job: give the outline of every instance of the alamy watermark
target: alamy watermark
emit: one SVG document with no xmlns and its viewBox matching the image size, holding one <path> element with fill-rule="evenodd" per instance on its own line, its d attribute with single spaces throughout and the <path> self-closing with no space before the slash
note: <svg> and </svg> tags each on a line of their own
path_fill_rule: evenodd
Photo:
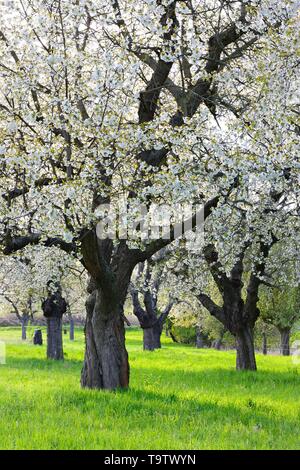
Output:
<svg viewBox="0 0 300 470">
<path fill-rule="evenodd" d="M 6 345 L 4 341 L 0 341 L 0 365 L 2 365 L 6 364 Z"/>
<path fill-rule="evenodd" d="M 98 221 L 96 233 L 99 239 L 125 240 L 147 242 L 160 239 L 173 241 L 181 238 L 186 240 L 188 249 L 195 251 L 199 250 L 203 248 L 204 236 L 204 205 L 184 204 L 176 204 L 172 205 L 162 204 L 152 204 L 148 206 L 145 204 L 139 204 L 123 199 L 110 204 L 104 204 L 97 206 L 96 215 Z"/>
</svg>

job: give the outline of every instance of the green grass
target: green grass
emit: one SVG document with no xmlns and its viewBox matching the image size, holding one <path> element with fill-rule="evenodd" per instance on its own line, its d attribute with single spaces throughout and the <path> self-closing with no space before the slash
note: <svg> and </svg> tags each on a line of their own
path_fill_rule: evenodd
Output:
<svg viewBox="0 0 300 470">
<path fill-rule="evenodd" d="M 18 341 L 21 331 L 17 328 L 0 328 L 0 339 L 7 343 L 7 364 L 0 367 L 0 449 L 219 449 L 300 449 L 300 366 L 293 365 L 291 358 L 258 356 L 258 373 L 234 371 L 235 353 L 206 350 L 197 350 L 191 347 L 177 345 L 164 338 L 162 351 L 142 352 L 140 331 L 134 330 L 126 332 L 131 368 L 131 386 L 129 391 L 105 392 L 81 390 L 79 383 L 83 354 L 83 333 L 77 331 L 77 337 L 74 343 L 65 340 L 66 361 L 59 363 L 45 360 L 45 348 Z"/>
</svg>

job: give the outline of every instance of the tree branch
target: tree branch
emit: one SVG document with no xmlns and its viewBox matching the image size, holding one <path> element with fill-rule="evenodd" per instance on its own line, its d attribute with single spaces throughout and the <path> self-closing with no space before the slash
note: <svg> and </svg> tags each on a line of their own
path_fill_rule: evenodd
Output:
<svg viewBox="0 0 300 470">
<path fill-rule="evenodd" d="M 209 313 L 217 319 L 224 325 L 226 324 L 226 320 L 223 308 L 219 307 L 208 295 L 204 293 L 201 293 L 196 296 L 199 301 L 209 312 Z"/>
</svg>

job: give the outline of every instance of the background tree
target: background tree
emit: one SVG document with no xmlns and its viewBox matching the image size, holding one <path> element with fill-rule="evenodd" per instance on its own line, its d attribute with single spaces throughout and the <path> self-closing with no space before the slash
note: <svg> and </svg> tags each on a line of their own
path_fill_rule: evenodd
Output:
<svg viewBox="0 0 300 470">
<path fill-rule="evenodd" d="M 67 266 L 67 270 L 63 273 L 65 274 L 62 279 L 62 283 L 63 293 L 67 306 L 66 314 L 69 320 L 69 338 L 72 342 L 75 338 L 75 316 L 79 317 L 80 321 L 85 315 L 85 298 L 87 279 L 86 273 L 84 269 L 79 262 L 75 263 L 70 259 Z"/>
<path fill-rule="evenodd" d="M 295 287 L 286 286 L 279 288 L 271 288 L 265 287 L 261 296 L 260 303 L 260 309 L 263 320 L 267 323 L 275 326 L 278 330 L 280 334 L 280 350 L 281 354 L 286 356 L 290 355 L 290 339 L 291 331 L 296 322 L 300 319 L 300 290 L 299 285 Z"/>
<path fill-rule="evenodd" d="M 22 331 L 21 337 L 23 341 L 27 339 L 27 327 L 30 321 L 32 321 L 35 313 L 36 313 L 36 303 L 38 299 L 38 292 L 32 286 L 31 281 L 33 280 L 31 266 L 28 259 L 11 258 L 1 257 L 0 274 L 0 301 L 4 308 L 8 306 L 16 316 L 21 325 Z"/>
<path fill-rule="evenodd" d="M 267 355 L 269 351 L 276 351 L 278 348 L 279 335 L 278 331 L 275 326 L 271 324 L 264 321 L 263 312 L 263 308 L 261 308 L 262 299 L 264 298 L 264 288 L 262 288 L 260 293 L 260 297 L 259 306 L 261 314 L 255 326 L 255 330 L 254 334 L 255 342 L 256 349 L 258 349 L 262 351 L 264 355 Z"/>
<path fill-rule="evenodd" d="M 166 321 L 174 305 L 178 303 L 178 299 L 173 292 L 167 292 L 163 266 L 164 259 L 167 255 L 166 250 L 162 250 L 158 254 L 149 260 L 144 264 L 139 265 L 132 279 L 130 290 L 133 308 L 133 314 L 138 318 L 140 325 L 143 330 L 143 344 L 144 350 L 148 350 L 152 351 L 161 348 L 161 335 Z M 162 299 L 159 300 L 161 292 L 164 297 L 164 303 L 168 297 L 169 299 L 163 308 L 159 304 L 163 303 Z M 142 297 L 144 309 L 140 301 L 140 296 Z"/>
<path fill-rule="evenodd" d="M 65 300 L 62 295 L 62 290 L 60 284 L 56 282 L 55 283 L 49 282 L 48 287 L 48 293 L 47 298 L 43 300 L 42 305 L 43 312 L 47 322 L 47 359 L 62 360 L 64 359 L 62 334 L 62 320 L 63 314 L 65 314 L 67 309 L 67 305 Z"/>
<path fill-rule="evenodd" d="M 2 291 L 0 294 L 11 306 L 13 310 L 13 312 L 16 316 L 20 323 L 22 328 L 22 335 L 21 333 L 22 340 L 26 340 L 27 338 L 27 327 L 31 319 L 32 321 L 33 319 L 32 304 L 32 299 L 30 296 L 28 299 L 27 305 L 19 307 L 17 303 L 14 302 L 13 298 L 11 298 L 9 294 Z"/>
</svg>

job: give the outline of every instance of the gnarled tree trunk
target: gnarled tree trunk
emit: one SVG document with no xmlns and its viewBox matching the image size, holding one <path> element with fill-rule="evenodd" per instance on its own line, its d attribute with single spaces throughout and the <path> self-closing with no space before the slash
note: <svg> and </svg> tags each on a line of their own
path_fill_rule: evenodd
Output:
<svg viewBox="0 0 300 470">
<path fill-rule="evenodd" d="M 289 356 L 290 354 L 290 333 L 291 329 L 287 327 L 287 328 L 279 328 L 281 340 L 280 345 L 280 353 L 284 356 Z"/>
<path fill-rule="evenodd" d="M 42 303 L 42 308 L 45 316 L 47 320 L 47 359 L 62 360 L 64 359 L 63 349 L 62 330 L 62 317 L 66 310 L 67 305 L 61 294 L 61 290 L 60 286 L 57 286 L 57 290 L 53 293 L 49 290 L 47 299 Z"/>
<path fill-rule="evenodd" d="M 265 268 L 265 262 L 261 261 L 256 267 L 256 272 L 252 272 L 248 282 L 246 299 L 244 300 L 242 294 L 243 283 L 242 278 L 244 267 L 243 262 L 247 243 L 233 267 L 229 275 L 225 274 L 218 259 L 218 253 L 213 245 L 209 245 L 204 249 L 204 254 L 212 275 L 216 283 L 223 300 L 223 306 L 217 305 L 209 296 L 204 293 L 199 294 L 197 297 L 204 307 L 216 318 L 221 322 L 225 329 L 229 331 L 236 339 L 236 349 L 237 351 L 236 364 L 236 370 L 257 370 L 255 355 L 254 341 L 253 332 L 255 323 L 260 313 L 257 306 L 258 300 L 258 292 L 261 281 L 257 274 L 263 275 Z M 261 249 L 264 259 L 266 259 L 272 244 L 266 245 L 261 244 Z"/>
<path fill-rule="evenodd" d="M 236 364 L 236 370 L 257 370 L 256 362 L 254 345 L 253 336 L 253 330 L 250 326 L 245 326 L 238 330 L 235 335 L 236 339 L 236 347 L 237 351 Z"/>
<path fill-rule="evenodd" d="M 63 347 L 62 332 L 62 318 L 55 316 L 53 317 L 48 317 L 47 320 L 47 359 L 62 360 L 64 359 Z"/>
<path fill-rule="evenodd" d="M 85 329 L 85 338 L 86 346 L 84 363 L 81 376 L 81 383 L 82 387 L 113 390 L 120 388 L 127 388 L 129 384 L 129 369 L 128 354 L 125 347 L 125 332 L 122 306 L 108 305 L 103 297 L 101 291 L 97 289 L 92 292 L 88 298 L 86 305 L 87 315 Z"/>
<path fill-rule="evenodd" d="M 37 329 L 34 331 L 33 340 L 33 344 L 36 345 L 41 345 L 43 344 L 42 331 L 43 330 Z"/>
<path fill-rule="evenodd" d="M 131 293 L 133 304 L 133 313 L 138 318 L 140 325 L 143 330 L 143 349 L 150 351 L 161 348 L 161 337 L 163 329 L 163 326 L 175 302 L 170 302 L 163 312 L 159 314 L 152 293 L 148 291 L 144 294 L 144 301 L 145 309 L 141 307 L 137 291 L 132 288 Z"/>
<path fill-rule="evenodd" d="M 127 245 L 126 240 L 121 240 L 115 248 L 111 239 L 98 238 L 97 234 L 94 230 L 85 234 L 82 245 L 82 251 L 85 267 L 89 270 L 90 278 L 88 289 L 89 295 L 86 304 L 85 344 L 86 348 L 81 377 L 81 385 L 86 388 L 114 390 L 120 388 L 127 388 L 129 384 L 129 367 L 128 356 L 125 345 L 124 306 L 132 272 L 134 267 L 137 263 L 137 254 L 135 250 L 130 250 Z"/>
<path fill-rule="evenodd" d="M 143 349 L 146 350 L 152 351 L 156 349 L 160 349 L 161 347 L 161 340 L 162 328 L 159 321 L 157 320 L 152 327 L 147 328 L 143 328 Z"/>
<path fill-rule="evenodd" d="M 143 302 L 144 308 L 141 305 L 139 298 L 139 292 L 133 285 L 131 288 L 131 294 L 133 306 L 133 313 L 138 318 L 140 325 L 143 330 L 143 349 L 150 351 L 161 348 L 161 338 L 163 327 L 174 304 L 174 301 L 170 301 L 169 303 L 162 312 L 158 312 L 157 301 L 157 296 L 161 281 L 161 274 L 159 270 L 153 278 L 153 266 L 148 261 L 145 272 L 144 269 L 144 264 L 140 265 L 138 274 L 139 278 L 144 272 Z"/>
</svg>

